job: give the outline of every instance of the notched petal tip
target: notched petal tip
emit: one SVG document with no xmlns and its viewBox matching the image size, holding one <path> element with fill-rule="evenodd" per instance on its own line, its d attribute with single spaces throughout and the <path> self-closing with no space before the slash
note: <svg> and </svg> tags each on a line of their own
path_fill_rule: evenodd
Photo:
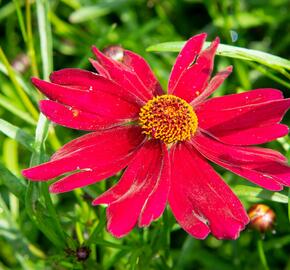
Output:
<svg viewBox="0 0 290 270">
<path fill-rule="evenodd" d="M 242 224 L 236 229 L 237 230 L 233 232 L 228 235 L 224 235 L 218 236 L 220 235 L 213 235 L 219 240 L 237 240 L 240 236 L 241 232 L 247 227 L 245 226 L 249 223 L 249 219 L 245 224 Z"/>
</svg>

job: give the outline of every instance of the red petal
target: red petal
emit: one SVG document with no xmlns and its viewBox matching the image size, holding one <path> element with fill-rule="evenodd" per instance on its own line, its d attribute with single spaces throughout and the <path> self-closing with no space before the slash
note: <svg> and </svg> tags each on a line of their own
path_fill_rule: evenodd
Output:
<svg viewBox="0 0 290 270">
<path fill-rule="evenodd" d="M 210 81 L 208 85 L 205 90 L 190 103 L 193 107 L 207 99 L 223 82 L 231 73 L 232 71 L 232 66 L 229 66 L 224 69 L 218 72 Z"/>
<path fill-rule="evenodd" d="M 219 140 L 224 143 L 235 145 L 250 145 L 261 144 L 272 141 L 280 137 L 287 135 L 289 131 L 288 126 L 280 124 L 273 124 L 268 126 L 254 127 L 240 130 L 238 129 L 227 130 L 216 132 L 214 136 Z"/>
<path fill-rule="evenodd" d="M 207 35 L 206 33 L 201 33 L 203 34 L 196 35 L 189 39 L 184 46 L 176 59 L 176 61 L 172 69 L 169 80 L 168 89 L 168 93 L 172 93 L 173 90 L 181 75 L 194 61 L 201 50 Z"/>
<path fill-rule="evenodd" d="M 220 110 L 231 109 L 237 107 L 262 103 L 269 101 L 283 99 L 283 95 L 281 91 L 274 89 L 268 88 L 263 89 L 257 89 L 237 94 L 233 94 L 227 95 L 220 97 L 215 97 L 207 100 L 201 104 L 195 109 L 199 111 L 208 110 Z"/>
<path fill-rule="evenodd" d="M 144 104 L 134 95 L 133 95 L 125 89 L 115 83 L 109 79 L 106 78 L 95 73 L 80 69 L 74 68 L 68 68 L 57 71 L 53 72 L 50 76 L 50 78 L 53 83 L 67 86 L 71 86 L 73 88 L 95 92 L 99 94 L 100 91 L 112 94 L 120 97 L 134 104 Z"/>
<path fill-rule="evenodd" d="M 209 47 L 202 52 L 198 57 L 195 63 L 183 72 L 173 91 L 173 94 L 181 98 L 190 103 L 192 100 L 198 96 L 204 91 L 208 84 L 208 80 L 209 80 L 213 69 L 214 57 L 220 39 L 216 38 Z"/>
<path fill-rule="evenodd" d="M 112 176 L 112 172 L 111 168 L 106 170 L 103 167 L 102 170 L 90 171 L 85 171 L 73 174 L 65 177 L 58 181 L 54 183 L 49 187 L 49 191 L 52 193 L 62 193 L 66 192 L 82 187 L 92 184 L 105 179 L 108 177 Z M 127 166 L 124 164 L 123 162 L 123 166 Z"/>
<path fill-rule="evenodd" d="M 22 174 L 29 179 L 43 181 L 48 180 L 68 172 L 79 170 L 93 171 L 100 174 L 113 175 L 127 165 L 137 147 L 141 144 L 144 139 L 139 127 L 120 127 L 101 132 L 94 132 L 81 137 L 65 145 L 55 153 L 50 162 L 45 163 L 22 171 Z"/>
<path fill-rule="evenodd" d="M 191 146 L 183 144 L 179 144 L 171 151 L 172 171 L 172 178 L 171 189 L 169 197 L 169 202 L 173 212 L 177 220 L 183 228 L 195 237 L 204 239 L 210 230 L 214 236 L 220 239 L 236 239 L 241 231 L 249 221 L 246 212 L 238 199 L 232 192 L 229 187 L 225 184 L 219 176 L 203 158 Z"/>
<path fill-rule="evenodd" d="M 145 102 L 153 97 L 151 92 L 147 89 L 138 76 L 125 65 L 117 61 L 115 61 L 106 56 L 102 53 L 95 47 L 93 47 L 93 52 L 96 56 L 101 65 L 107 70 L 112 80 L 113 80 L 118 84 L 129 91 L 129 92 L 133 93 Z"/>
<path fill-rule="evenodd" d="M 199 120 L 199 126 L 223 142 L 238 145 L 247 145 L 263 143 L 267 142 L 287 134 L 287 128 L 282 125 L 276 125 L 282 120 L 283 116 L 290 106 L 290 99 L 276 99 L 281 96 L 280 92 L 271 90 L 258 90 L 245 93 L 228 96 L 211 99 L 200 105 L 195 109 Z M 233 105 L 241 105 L 236 107 L 231 107 L 231 96 L 233 99 Z M 241 101 L 244 100 L 244 105 Z"/>
<path fill-rule="evenodd" d="M 84 70 L 76 68 L 66 68 L 61 70 L 52 72 L 50 76 L 50 79 L 52 83 L 70 86 L 83 86 L 88 89 L 94 82 L 96 79 L 97 81 L 100 76 L 98 74 Z"/>
<path fill-rule="evenodd" d="M 141 227 L 145 226 L 149 226 L 153 220 L 155 220 L 161 216 L 166 206 L 168 196 L 170 188 L 170 170 L 168 150 L 167 150 L 165 145 L 163 143 L 163 158 L 161 167 L 161 171 L 158 179 L 154 187 L 148 197 L 142 209 L 141 214 L 139 218 L 139 226 Z"/>
<path fill-rule="evenodd" d="M 85 90 L 79 90 L 65 86 L 63 86 L 33 78 L 32 81 L 35 86 L 50 99 L 55 100 L 59 102 L 75 108 L 84 111 L 97 114 L 101 116 L 126 120 L 136 118 L 139 112 L 139 106 L 135 105 L 128 101 L 115 94 L 117 90 L 109 92 L 108 89 L 115 87 L 110 81 L 104 80 L 102 84 L 104 88 L 97 91 Z"/>
<path fill-rule="evenodd" d="M 108 224 L 108 229 L 114 236 L 121 237 L 128 233 L 136 224 L 139 216 L 143 214 L 141 210 L 148 207 L 146 202 L 152 198 L 152 191 L 157 188 L 161 178 L 163 182 L 168 173 L 164 160 L 166 158 L 166 150 L 164 146 L 161 149 L 161 144 L 157 141 L 147 141 L 136 155 L 129 165 L 121 179 L 116 185 L 96 199 L 92 204 L 110 204 L 107 210 Z M 162 193 L 163 200 L 159 201 L 162 204 L 155 209 L 148 208 L 148 210 L 152 210 L 150 217 L 157 218 L 163 212 L 167 196 L 163 197 Z"/>
<path fill-rule="evenodd" d="M 111 79 L 111 78 L 108 71 L 97 61 L 91 58 L 89 59 L 94 68 L 97 70 L 98 74 L 99 74 L 104 77 L 110 79 Z"/>
<path fill-rule="evenodd" d="M 286 158 L 279 153 L 273 150 L 254 147 L 231 146 L 221 143 L 206 135 L 201 133 L 197 133 L 192 140 L 193 145 L 207 158 L 217 164 L 269 190 L 281 190 L 283 185 L 290 186 L 290 169 L 285 162 Z"/>
<path fill-rule="evenodd" d="M 163 94 L 162 88 L 152 71 L 150 67 L 144 59 L 139 55 L 125 49 L 124 54 L 123 63 L 131 69 L 139 78 L 146 87 L 154 96 Z"/>
<path fill-rule="evenodd" d="M 65 126 L 71 128 L 90 131 L 91 130 L 97 130 L 111 127 L 116 125 L 120 125 L 123 122 L 118 119 L 113 119 L 101 117 L 101 116 L 70 107 L 67 107 L 59 103 L 49 100 L 42 100 L 39 104 L 40 109 L 43 114 L 45 114 L 48 119 L 60 125 Z"/>
</svg>

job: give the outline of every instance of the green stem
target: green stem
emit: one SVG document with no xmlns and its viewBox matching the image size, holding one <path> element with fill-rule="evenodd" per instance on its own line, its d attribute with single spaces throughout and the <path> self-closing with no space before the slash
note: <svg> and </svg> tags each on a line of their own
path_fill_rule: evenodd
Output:
<svg viewBox="0 0 290 270">
<path fill-rule="evenodd" d="M 39 73 L 37 65 L 36 56 L 34 47 L 33 36 L 32 26 L 31 13 L 31 7 L 30 0 L 26 0 L 26 17 L 27 35 L 27 43 L 28 53 L 30 57 L 32 70 L 33 76 L 39 77 Z"/>
<path fill-rule="evenodd" d="M 21 10 L 19 1 L 17 0 L 13 0 L 14 4 L 16 8 L 17 15 L 20 27 L 20 28 L 22 35 L 24 41 L 27 42 L 27 35 L 24 22 Z"/>
<path fill-rule="evenodd" d="M 268 270 L 269 270 L 268 264 L 266 258 L 266 257 L 264 252 L 263 241 L 260 237 L 257 241 L 257 245 L 258 253 L 260 258 L 261 264 L 262 262 L 263 269 Z"/>
<path fill-rule="evenodd" d="M 57 214 L 48 191 L 48 187 L 46 183 L 41 183 L 39 188 L 38 183 L 34 183 L 30 182 L 27 190 L 26 197 L 26 208 L 28 213 L 31 218 L 39 228 L 55 245 L 63 248 L 66 244 L 66 237 L 61 225 Z M 49 124 L 47 120 L 41 113 L 37 126 L 36 130 L 34 148 L 34 152 L 31 158 L 31 166 L 35 166 L 44 161 L 45 157 L 45 141 L 47 137 Z M 41 204 L 39 198 L 42 194 L 45 203 L 45 207 Z M 51 221 L 52 219 L 54 228 L 51 228 Z M 47 210 L 48 215 L 42 212 Z"/>
<path fill-rule="evenodd" d="M 288 217 L 290 223 L 290 188 L 288 188 Z"/>
</svg>

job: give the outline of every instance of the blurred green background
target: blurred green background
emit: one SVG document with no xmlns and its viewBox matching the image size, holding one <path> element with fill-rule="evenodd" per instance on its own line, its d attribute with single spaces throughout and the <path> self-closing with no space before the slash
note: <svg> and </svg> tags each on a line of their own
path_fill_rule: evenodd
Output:
<svg viewBox="0 0 290 270">
<path fill-rule="evenodd" d="M 90 206 L 91 199 L 105 190 L 119 179 L 118 175 L 98 184 L 66 194 L 48 197 L 46 184 L 31 186 L 21 176 L 21 169 L 28 167 L 31 162 L 35 164 L 47 159 L 61 145 L 84 133 L 52 125 L 41 119 L 35 142 L 35 130 L 38 119 L 37 102 L 41 97 L 30 83 L 30 77 L 35 76 L 47 79 L 50 71 L 70 67 L 76 67 L 93 70 L 87 58 L 93 57 L 90 47 L 94 44 L 101 49 L 114 44 L 118 44 L 141 55 L 148 61 L 164 87 L 177 54 L 172 52 L 146 52 L 146 48 L 154 44 L 171 41 L 183 41 L 198 33 L 207 32 L 209 41 L 219 35 L 221 43 L 264 51 L 288 59 L 290 40 L 289 0 L 232 0 L 217 1 L 173 0 L 124 0 L 108 1 L 72 0 L 30 1 L 18 0 L 8 1 L 0 0 L 0 119 L 0 235 L 0 269 L 223 269 L 290 269 L 290 230 L 288 212 L 288 189 L 279 193 L 263 192 L 246 181 L 217 167 L 218 171 L 240 197 L 247 209 L 255 202 L 262 202 L 271 206 L 277 214 L 275 233 L 269 232 L 263 235 L 249 229 L 244 230 L 237 241 L 220 241 L 210 236 L 204 241 L 193 239 L 178 227 L 169 209 L 147 230 L 136 229 L 123 239 L 115 239 L 106 232 L 104 208 Z M 254 62 L 216 56 L 215 71 L 230 64 L 234 66 L 234 72 L 214 95 L 229 94 L 262 87 L 271 87 L 280 89 L 289 97 L 290 75 L 284 70 L 278 71 Z M 289 140 L 287 136 L 267 145 L 289 156 Z M 284 122 L 289 124 L 289 117 L 285 116 Z M 89 257 L 81 260 L 80 255 Z"/>
</svg>

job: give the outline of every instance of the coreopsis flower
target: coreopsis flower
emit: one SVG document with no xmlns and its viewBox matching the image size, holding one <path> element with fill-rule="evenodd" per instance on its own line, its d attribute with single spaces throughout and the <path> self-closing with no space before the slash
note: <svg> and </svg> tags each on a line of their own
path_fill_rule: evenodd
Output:
<svg viewBox="0 0 290 270">
<path fill-rule="evenodd" d="M 33 77 L 32 82 L 49 100 L 40 100 L 40 110 L 52 121 L 63 126 L 91 132 L 66 144 L 54 154 L 49 162 L 23 171 L 24 176 L 34 181 L 46 181 L 67 174 L 50 186 L 50 192 L 57 193 L 65 192 L 101 181 L 126 168 L 119 182 L 93 201 L 93 205 L 107 204 L 107 228 L 114 236 L 121 237 L 130 232 L 137 223 L 139 227 L 147 226 L 160 217 L 168 203 L 177 221 L 183 229 L 196 238 L 204 239 L 210 232 L 218 239 L 236 239 L 249 220 L 246 212 L 240 201 L 207 161 L 210 161 L 264 188 L 277 191 L 290 184 L 290 172 L 285 156 L 274 150 L 253 146 L 271 141 L 288 133 L 288 127 L 279 123 L 290 105 L 290 99 L 284 99 L 280 91 L 273 89 L 260 89 L 221 97 L 209 98 L 233 70 L 231 66 L 224 69 L 211 78 L 216 50 L 220 39 L 215 39 L 207 49 L 202 49 L 207 34 L 200 34 L 189 39 L 178 56 L 171 72 L 168 85 L 168 91 L 164 92 L 145 60 L 137 54 L 119 47 L 111 48 L 104 54 L 93 46 L 93 51 L 97 59 L 90 61 L 98 73 L 77 69 L 65 69 L 52 73 L 49 83 Z"/>
</svg>

